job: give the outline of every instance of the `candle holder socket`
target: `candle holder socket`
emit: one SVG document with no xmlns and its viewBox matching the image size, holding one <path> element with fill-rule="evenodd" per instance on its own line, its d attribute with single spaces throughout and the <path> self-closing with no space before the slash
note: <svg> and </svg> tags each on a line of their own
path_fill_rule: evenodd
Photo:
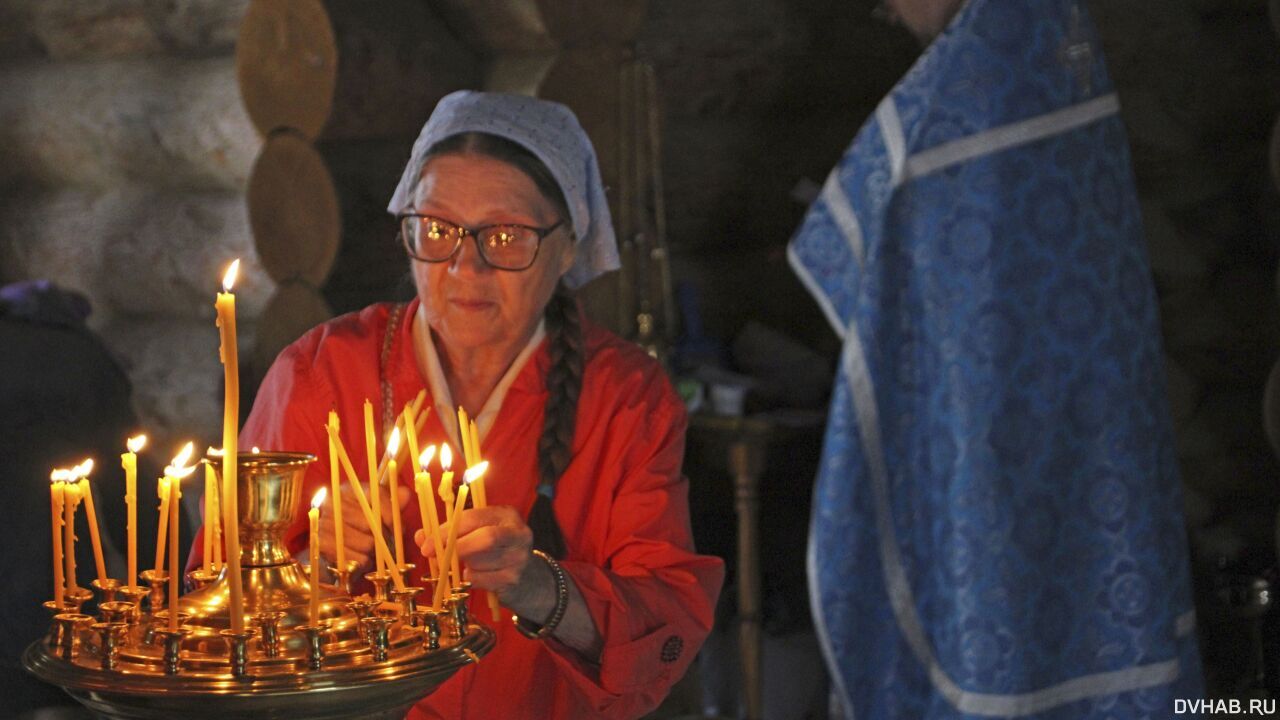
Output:
<svg viewBox="0 0 1280 720">
<path fill-rule="evenodd" d="M 323 669 L 325 655 L 324 644 L 324 635 L 329 629 L 328 625 L 323 623 L 319 625 L 305 625 L 297 627 L 298 631 L 302 632 L 306 640 L 307 650 L 307 663 L 308 669 L 317 671 Z"/>
<path fill-rule="evenodd" d="M 179 673 L 181 664 L 181 650 L 183 639 L 192 633 L 191 628 L 180 626 L 176 629 L 159 629 L 154 632 L 160 639 L 163 647 L 164 669 L 166 675 L 175 675 Z"/>
<path fill-rule="evenodd" d="M 458 640 L 465 634 L 469 621 L 468 606 L 469 594 L 465 593 L 454 593 L 447 598 L 445 606 L 451 621 L 451 637 Z"/>
<path fill-rule="evenodd" d="M 142 601 L 150 595 L 150 590 L 146 588 L 135 586 L 124 586 L 119 589 L 117 594 L 124 598 L 123 601 L 131 604 L 132 608 L 125 620 L 131 625 L 135 625 L 141 620 L 142 612 Z"/>
<path fill-rule="evenodd" d="M 80 627 L 93 623 L 93 617 L 80 613 L 63 613 L 55 616 L 54 620 L 60 627 L 58 641 L 58 654 L 64 660 L 71 661 L 78 655 L 79 645 L 78 631 Z"/>
<path fill-rule="evenodd" d="M 395 619 L 383 616 L 372 616 L 362 619 L 361 623 L 366 630 L 367 640 L 375 662 L 383 662 L 388 659 L 389 639 L 389 628 Z"/>
<path fill-rule="evenodd" d="M 149 588 L 149 606 L 153 615 L 166 605 L 169 579 L 168 573 L 162 570 L 151 569 L 140 572 L 139 577 Z"/>
<path fill-rule="evenodd" d="M 79 587 L 68 591 L 64 595 L 66 603 L 73 613 L 81 613 L 85 604 L 93 598 L 93 592 L 87 588 Z"/>
<path fill-rule="evenodd" d="M 387 601 L 387 591 L 391 578 L 389 572 L 371 572 L 364 575 L 365 579 L 369 581 L 374 587 L 374 600 L 379 603 Z"/>
<path fill-rule="evenodd" d="M 228 657 L 232 676 L 238 679 L 247 677 L 248 657 L 248 641 L 257 634 L 253 629 L 247 629 L 243 632 L 238 633 L 230 629 L 225 629 L 218 632 L 228 646 Z"/>
<path fill-rule="evenodd" d="M 100 643 L 100 668 L 109 671 L 118 669 L 119 644 L 127 632 L 128 624 L 124 622 L 99 622 L 92 625 L 91 629 L 99 635 Z"/>
<path fill-rule="evenodd" d="M 210 570 L 207 572 L 203 568 L 187 572 L 185 577 L 185 581 L 186 586 L 189 591 L 196 591 L 201 590 L 207 587 L 217 580 L 221 575 L 220 571 L 214 570 Z"/>
<path fill-rule="evenodd" d="M 413 586 L 407 586 L 401 590 L 391 590 L 389 593 L 393 602 L 398 604 L 401 617 L 408 619 L 410 627 L 418 627 L 417 605 L 416 600 L 424 588 Z"/>
<path fill-rule="evenodd" d="M 50 615 L 50 622 L 49 629 L 46 635 L 46 642 L 52 647 L 58 647 L 61 643 L 61 630 L 62 626 L 57 620 L 58 616 L 65 613 L 73 612 L 73 607 L 64 601 L 60 604 L 55 600 L 44 601 L 43 606 Z"/>
<path fill-rule="evenodd" d="M 359 564 L 355 561 L 347 561 L 344 567 L 340 567 L 336 564 L 327 566 L 328 570 L 335 579 L 335 585 L 338 591 L 349 596 L 352 595 L 352 590 L 351 582 L 353 577 L 359 571 Z"/>
<path fill-rule="evenodd" d="M 444 616 L 443 612 L 430 609 L 423 609 L 416 612 L 418 623 L 423 629 L 423 647 L 428 650 L 436 650 L 440 648 L 441 628 L 441 621 Z"/>
<path fill-rule="evenodd" d="M 269 658 L 278 657 L 280 648 L 279 626 L 280 622 L 287 614 L 282 611 L 265 611 L 254 616 L 253 623 L 258 628 L 261 638 L 261 645 L 264 655 Z"/>
<path fill-rule="evenodd" d="M 152 621 L 147 627 L 144 633 L 143 642 L 148 645 L 156 643 L 161 631 L 167 631 L 169 624 L 169 611 L 165 609 L 154 613 L 153 612 L 151 617 Z M 180 628 L 187 624 L 190 618 L 190 614 L 179 611 L 177 614 L 177 626 Z"/>
<path fill-rule="evenodd" d="M 121 586 L 120 581 L 112 578 L 107 578 L 103 580 L 95 579 L 89 584 L 97 593 L 99 604 L 114 601 L 117 593 Z"/>
<path fill-rule="evenodd" d="M 126 601 L 111 601 L 99 603 L 98 607 L 101 621 L 108 624 L 128 624 L 130 618 L 133 614 L 135 606 L 134 603 Z"/>
</svg>

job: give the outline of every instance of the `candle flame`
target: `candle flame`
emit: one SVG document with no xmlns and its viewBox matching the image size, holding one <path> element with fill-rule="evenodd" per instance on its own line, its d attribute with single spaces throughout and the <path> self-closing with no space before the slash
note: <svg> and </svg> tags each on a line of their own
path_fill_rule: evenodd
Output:
<svg viewBox="0 0 1280 720">
<path fill-rule="evenodd" d="M 397 425 L 393 430 L 387 444 L 386 451 L 388 455 L 394 456 L 397 452 L 400 440 L 400 429 Z"/>
<path fill-rule="evenodd" d="M 176 466 L 170 466 L 165 469 L 165 475 L 175 482 L 179 482 L 190 475 L 197 469 L 196 465 L 182 467 Z"/>
<path fill-rule="evenodd" d="M 318 509 L 325 501 L 327 497 L 327 487 L 321 487 L 315 494 L 311 502 L 311 507 L 314 509 Z"/>
<path fill-rule="evenodd" d="M 58 482 L 65 482 L 70 474 L 68 470 L 64 468 L 54 468 L 50 474 L 50 479 L 51 483 Z"/>
<path fill-rule="evenodd" d="M 194 451 L 194 442 L 188 442 L 174 458 L 171 462 L 170 467 L 177 468 L 181 468 L 186 465 Z"/>
<path fill-rule="evenodd" d="M 238 258 L 231 263 L 224 275 L 222 282 L 223 292 L 227 293 L 231 292 L 237 277 L 240 260 Z"/>
<path fill-rule="evenodd" d="M 88 458 L 71 469 L 69 480 L 77 480 L 88 477 L 94 466 L 94 459 Z"/>
<path fill-rule="evenodd" d="M 259 454 L 261 451 L 259 447 L 255 446 L 251 447 L 251 453 L 254 454 Z"/>
<path fill-rule="evenodd" d="M 143 434 L 128 439 L 126 443 L 129 452 L 135 453 L 135 454 L 142 450 L 147 441 L 147 436 Z"/>
<path fill-rule="evenodd" d="M 440 460 L 441 466 L 444 471 L 449 471 L 452 464 L 452 452 L 450 446 L 446 443 L 442 445 L 440 453 Z"/>
<path fill-rule="evenodd" d="M 419 457 L 419 461 L 420 467 L 425 468 L 429 465 L 437 450 L 437 446 L 433 445 L 423 450 Z"/>
<path fill-rule="evenodd" d="M 469 468 L 465 471 L 463 481 L 468 484 L 478 479 L 484 475 L 489 466 L 489 461 L 483 461 Z"/>
<path fill-rule="evenodd" d="M 222 448 L 217 448 L 210 446 L 207 450 L 207 456 L 214 457 L 224 457 L 224 452 Z"/>
</svg>

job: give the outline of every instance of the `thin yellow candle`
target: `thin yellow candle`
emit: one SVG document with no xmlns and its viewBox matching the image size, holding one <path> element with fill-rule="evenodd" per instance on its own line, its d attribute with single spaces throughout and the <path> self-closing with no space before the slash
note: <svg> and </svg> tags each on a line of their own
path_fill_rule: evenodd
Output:
<svg viewBox="0 0 1280 720">
<path fill-rule="evenodd" d="M 238 258 L 229 267 L 223 279 L 223 292 L 218 293 L 215 304 L 221 343 L 220 352 L 225 377 L 223 440 L 222 506 L 230 595 L 230 624 L 232 632 L 240 634 L 244 633 L 244 610 L 238 530 L 237 470 L 238 446 L 238 355 L 235 310 L 235 296 L 231 291 L 235 281 L 239 264 Z"/>
<path fill-rule="evenodd" d="M 126 487 L 125 500 L 127 512 L 127 569 L 126 586 L 136 587 L 137 572 L 137 454 L 145 445 L 147 439 L 144 434 L 127 439 L 127 452 L 121 455 L 122 468 L 125 472 L 125 483 Z"/>
<path fill-rule="evenodd" d="M 320 544 L 319 521 L 319 508 L 324 502 L 328 491 L 322 486 L 313 497 L 311 508 L 308 513 L 310 529 L 309 541 L 310 579 L 311 585 L 310 594 L 309 623 L 313 626 L 318 626 L 320 609 L 319 603 L 320 593 L 320 584 L 319 571 L 320 563 L 319 552 Z"/>
<path fill-rule="evenodd" d="M 442 479 L 438 487 L 439 494 L 446 510 L 446 519 L 451 525 L 454 519 L 454 503 L 453 480 L 454 474 L 451 469 L 453 457 L 452 451 L 449 445 L 446 443 L 442 445 L 441 454 Z M 450 563 L 442 563 L 441 575 L 445 574 L 451 570 L 454 577 L 459 579 L 460 575 L 459 561 L 455 556 Z"/>
<path fill-rule="evenodd" d="M 56 607 L 61 608 L 64 602 L 65 585 L 62 528 L 64 507 L 64 491 L 63 470 L 55 468 L 50 477 L 51 514 L 52 530 L 52 556 L 54 576 L 54 599 Z"/>
<path fill-rule="evenodd" d="M 78 485 L 70 479 L 71 475 L 69 471 L 63 478 L 64 502 L 64 545 L 65 583 L 68 594 L 78 590 L 76 575 L 75 540 L 74 527 L 75 508 L 78 501 Z"/>
<path fill-rule="evenodd" d="M 422 526 L 432 541 L 436 553 L 429 560 L 430 576 L 440 582 L 439 564 L 444 558 L 444 546 L 440 533 L 438 516 L 429 473 L 426 469 L 437 451 L 434 445 L 429 447 L 421 454 L 418 465 L 424 469 L 415 476 L 415 489 L 417 493 Z"/>
<path fill-rule="evenodd" d="M 390 504 L 389 511 L 392 517 L 392 526 L 394 541 L 396 565 L 400 567 L 405 567 L 404 546 L 402 534 L 402 520 L 400 508 L 398 501 L 398 475 L 395 454 L 399 446 L 400 430 L 396 427 L 388 441 L 387 448 L 390 459 L 388 465 L 388 471 L 390 498 Z"/>
<path fill-rule="evenodd" d="M 211 564 L 212 571 L 217 572 L 223 564 L 222 552 L 221 509 L 221 492 L 213 462 L 206 459 L 206 470 L 210 484 L 206 491 L 206 509 L 210 524 L 206 528 L 206 533 L 212 537 L 211 546 L 212 557 Z"/>
<path fill-rule="evenodd" d="M 488 463 L 482 463 L 467 470 L 464 475 L 464 481 L 458 492 L 456 503 L 453 509 L 448 541 L 446 547 L 445 552 L 454 573 L 451 585 L 457 587 L 462 581 L 462 577 L 459 567 L 460 562 L 457 551 L 458 522 L 456 522 L 465 506 L 469 491 L 470 483 L 476 478 L 482 476 L 487 469 Z M 438 584 L 436 590 L 436 596 L 442 596 L 444 587 Z"/>
<path fill-rule="evenodd" d="M 190 456 L 194 444 L 188 443 L 172 465 L 166 468 L 165 472 L 168 482 L 170 500 L 169 505 L 168 572 L 169 576 L 168 595 L 168 630 L 174 631 L 178 630 L 178 602 L 180 582 L 178 550 L 180 517 L 181 481 L 194 472 L 196 466 L 182 466 Z"/>
<path fill-rule="evenodd" d="M 471 482 L 472 489 L 472 500 L 475 507 L 479 509 L 487 507 L 486 486 L 486 479 L 482 475 Z M 475 420 L 471 420 L 469 426 L 473 459 L 477 465 L 483 461 L 478 427 Z M 492 619 L 496 621 L 501 620 L 500 604 L 496 593 L 486 591 L 487 603 L 491 612 Z"/>
<path fill-rule="evenodd" d="M 406 429 L 404 433 L 405 440 L 413 472 L 415 478 L 422 470 L 416 430 L 410 431 Z M 411 405 L 406 405 L 403 409 L 400 417 L 397 422 L 396 428 L 416 428 L 416 422 Z"/>
<path fill-rule="evenodd" d="M 346 562 L 341 498 L 340 493 L 340 477 L 335 445 L 332 435 L 329 439 L 329 460 L 331 480 L 331 492 L 335 499 L 331 509 L 335 529 L 336 563 L 337 569 L 346 570 Z M 340 422 L 336 411 L 330 410 L 328 417 L 328 426 L 332 428 L 335 433 L 339 430 Z"/>
<path fill-rule="evenodd" d="M 168 476 L 162 476 L 157 482 L 157 493 L 161 502 L 160 506 L 154 570 L 158 573 L 164 571 L 164 563 L 169 513 L 169 480 Z"/>
<path fill-rule="evenodd" d="M 417 415 L 425 398 L 425 390 L 421 390 L 411 405 L 416 418 L 415 428 L 420 435 L 430 412 L 430 407 L 421 415 Z M 386 478 L 387 463 L 391 457 L 384 452 L 379 462 L 377 471 L 380 484 Z M 400 455 L 404 453 L 407 446 L 403 446 L 396 452 L 396 460 L 400 463 Z M 403 428 L 403 416 L 397 416 L 395 426 Z"/>
<path fill-rule="evenodd" d="M 368 480 L 370 489 L 373 524 L 370 528 L 372 533 L 376 535 L 381 534 L 381 516 L 378 468 L 376 450 L 376 441 L 372 405 L 370 401 L 366 398 L 363 409 L 368 470 Z"/>
<path fill-rule="evenodd" d="M 372 510 L 341 439 L 333 428 L 328 428 L 329 435 L 333 439 L 341 466 L 348 477 L 348 482 L 352 485 L 358 503 L 365 517 L 367 523 L 373 526 Z M 404 586 L 402 575 L 394 564 L 382 533 L 374 533 L 375 551 L 375 556 L 389 568 L 393 583 L 398 590 L 402 590 Z"/>
<path fill-rule="evenodd" d="M 462 447 L 464 467 L 469 467 L 473 465 L 477 462 L 471 447 L 471 438 L 469 434 L 469 424 L 468 415 L 464 407 L 459 406 L 457 410 L 458 430 Z"/>
<path fill-rule="evenodd" d="M 88 477 L 92 470 L 94 463 L 93 459 L 87 459 L 73 469 L 73 474 L 78 479 L 79 491 L 85 502 L 87 522 L 90 530 L 91 541 L 99 585 L 106 584 L 107 577 L 103 552 L 92 491 L 89 485 Z"/>
<path fill-rule="evenodd" d="M 212 569 L 213 542 L 214 530 L 212 523 L 214 509 L 211 502 L 212 497 L 216 491 L 215 474 L 210 463 L 206 461 L 201 461 L 205 471 L 204 503 L 203 552 L 202 571 L 207 575 L 211 573 Z"/>
</svg>

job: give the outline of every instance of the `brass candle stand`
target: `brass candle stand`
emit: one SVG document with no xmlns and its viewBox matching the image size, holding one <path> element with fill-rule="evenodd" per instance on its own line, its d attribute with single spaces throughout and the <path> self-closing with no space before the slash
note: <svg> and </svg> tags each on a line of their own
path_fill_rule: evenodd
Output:
<svg viewBox="0 0 1280 720">
<path fill-rule="evenodd" d="M 177 630 L 171 630 L 166 605 L 169 578 L 152 577 L 151 588 L 119 588 L 110 599 L 101 591 L 96 616 L 68 601 L 59 609 L 50 601 L 51 624 L 47 635 L 29 646 L 24 655 L 25 668 L 43 680 L 59 686 L 100 717 L 123 720 L 223 717 L 304 720 L 327 718 L 402 718 L 409 708 L 463 666 L 490 651 L 496 639 L 492 630 L 467 621 L 467 593 L 451 593 L 447 607 L 431 611 L 429 592 L 414 598 L 411 587 L 383 602 L 353 597 L 337 586 L 311 587 L 308 574 L 289 554 L 282 538 L 301 504 L 302 476 L 314 456 L 288 453 L 240 454 L 238 484 L 245 632 L 237 635 L 230 630 L 230 588 L 224 567 L 215 579 L 199 578 L 199 588 L 179 598 Z M 318 624 L 309 622 L 311 593 L 320 593 Z"/>
</svg>

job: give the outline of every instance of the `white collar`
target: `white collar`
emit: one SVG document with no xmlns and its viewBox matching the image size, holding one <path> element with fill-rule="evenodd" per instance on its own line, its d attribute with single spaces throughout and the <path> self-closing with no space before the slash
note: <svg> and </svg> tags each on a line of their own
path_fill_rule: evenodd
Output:
<svg viewBox="0 0 1280 720">
<path fill-rule="evenodd" d="M 424 305 L 420 303 L 415 314 L 412 331 L 414 349 L 419 371 L 426 380 L 438 416 L 456 451 L 460 452 L 462 446 L 459 439 L 457 411 L 434 344 L 426 317 Z M 540 320 L 528 343 L 516 357 L 489 396 L 475 419 L 482 445 L 494 423 L 509 388 L 546 335 L 545 320 Z"/>
</svg>

